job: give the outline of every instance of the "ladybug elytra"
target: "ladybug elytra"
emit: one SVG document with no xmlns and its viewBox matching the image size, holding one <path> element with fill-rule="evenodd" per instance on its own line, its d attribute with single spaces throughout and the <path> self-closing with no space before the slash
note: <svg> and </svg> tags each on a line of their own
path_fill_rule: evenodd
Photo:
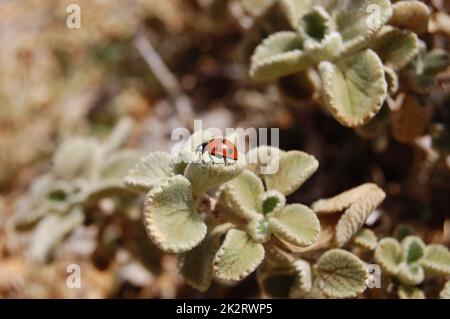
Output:
<svg viewBox="0 0 450 319">
<path fill-rule="evenodd" d="M 202 155 L 207 151 L 213 163 L 215 163 L 212 156 L 219 157 L 224 159 L 225 164 L 229 165 L 230 164 L 226 159 L 231 159 L 236 161 L 238 158 L 238 152 L 236 147 L 233 143 L 228 140 L 224 138 L 215 138 L 198 146 L 196 149 L 197 152 L 201 152 Z"/>
</svg>

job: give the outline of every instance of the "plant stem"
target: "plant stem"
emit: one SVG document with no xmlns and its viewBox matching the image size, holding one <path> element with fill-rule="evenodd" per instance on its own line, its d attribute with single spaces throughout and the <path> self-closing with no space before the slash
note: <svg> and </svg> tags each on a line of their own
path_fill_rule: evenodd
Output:
<svg viewBox="0 0 450 319">
<path fill-rule="evenodd" d="M 134 41 L 136 47 L 156 77 L 171 99 L 180 118 L 187 123 L 192 123 L 194 118 L 191 102 L 188 96 L 184 93 L 175 76 L 171 72 L 162 59 L 148 38 L 140 31 L 136 35 Z"/>
</svg>

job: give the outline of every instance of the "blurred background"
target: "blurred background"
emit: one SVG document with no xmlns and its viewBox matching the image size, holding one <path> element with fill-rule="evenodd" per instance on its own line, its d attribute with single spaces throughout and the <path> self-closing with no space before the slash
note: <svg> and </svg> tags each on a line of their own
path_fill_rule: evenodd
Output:
<svg viewBox="0 0 450 319">
<path fill-rule="evenodd" d="M 194 119 L 203 119 L 203 127 L 234 128 L 280 128 L 280 149 L 299 149 L 314 155 L 320 162 L 319 171 L 288 200 L 307 204 L 366 182 L 375 182 L 386 191 L 387 197 L 380 209 L 382 213 L 373 226 L 379 236 L 418 233 L 427 241 L 450 245 L 450 69 L 445 70 L 426 92 L 417 92 L 406 87 L 400 90 L 404 97 L 400 110 L 392 113 L 387 104 L 371 124 L 356 130 L 343 127 L 324 110 L 316 87 L 287 76 L 274 83 L 254 83 L 248 78 L 249 61 L 255 46 L 271 32 L 284 28 L 276 10 L 268 10 L 262 20 L 251 8 L 271 2 L 262 0 L 27 0 L 15 1 L 1 0 L 0 9 L 0 298 L 86 298 L 261 297 L 253 275 L 236 285 L 214 284 L 206 293 L 200 293 L 186 285 L 178 273 L 175 256 L 161 253 L 147 238 L 140 217 L 142 197 L 127 195 L 103 199 L 86 208 L 77 222 L 55 218 L 52 212 L 66 211 L 62 203 L 75 186 L 63 183 L 56 189 L 48 183 L 57 170 L 59 148 L 74 137 L 91 140 L 100 145 L 114 143 L 112 137 L 127 129 L 120 147 L 142 153 L 159 150 L 170 151 L 172 130 L 181 127 L 192 129 Z M 430 48 L 450 49 L 450 6 L 447 0 L 425 1 L 432 11 L 429 32 L 420 36 Z M 82 284 L 81 289 L 69 289 L 66 284 L 68 264 L 78 264 L 81 270 Z M 71 3 L 81 7 L 81 28 L 68 28 L 66 21 L 70 13 L 66 9 Z M 52 202 L 50 207 L 39 192 L 48 188 Z"/>
</svg>

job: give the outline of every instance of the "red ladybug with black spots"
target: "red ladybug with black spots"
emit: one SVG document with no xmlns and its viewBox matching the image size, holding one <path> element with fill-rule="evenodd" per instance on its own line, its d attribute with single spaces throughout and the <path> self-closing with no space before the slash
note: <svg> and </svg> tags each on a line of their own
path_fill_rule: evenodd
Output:
<svg viewBox="0 0 450 319">
<path fill-rule="evenodd" d="M 206 152 L 207 152 L 212 162 L 215 163 L 213 157 L 213 156 L 223 158 L 226 165 L 230 165 L 228 159 L 231 159 L 235 161 L 238 159 L 238 152 L 236 147 L 233 143 L 228 140 L 224 138 L 214 138 L 200 145 L 196 148 L 196 152 L 201 152 L 202 156 Z"/>
</svg>

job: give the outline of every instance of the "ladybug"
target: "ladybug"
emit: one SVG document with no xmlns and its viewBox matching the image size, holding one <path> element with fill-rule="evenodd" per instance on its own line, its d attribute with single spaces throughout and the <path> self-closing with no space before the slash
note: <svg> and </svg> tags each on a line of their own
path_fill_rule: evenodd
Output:
<svg viewBox="0 0 450 319">
<path fill-rule="evenodd" d="M 196 152 L 200 152 L 202 155 L 206 152 L 208 152 L 209 156 L 213 163 L 215 163 L 212 156 L 219 157 L 223 158 L 226 165 L 231 165 L 226 159 L 232 159 L 236 161 L 238 158 L 238 152 L 236 147 L 233 143 L 228 140 L 224 138 L 214 138 L 200 145 L 196 148 Z"/>
</svg>

